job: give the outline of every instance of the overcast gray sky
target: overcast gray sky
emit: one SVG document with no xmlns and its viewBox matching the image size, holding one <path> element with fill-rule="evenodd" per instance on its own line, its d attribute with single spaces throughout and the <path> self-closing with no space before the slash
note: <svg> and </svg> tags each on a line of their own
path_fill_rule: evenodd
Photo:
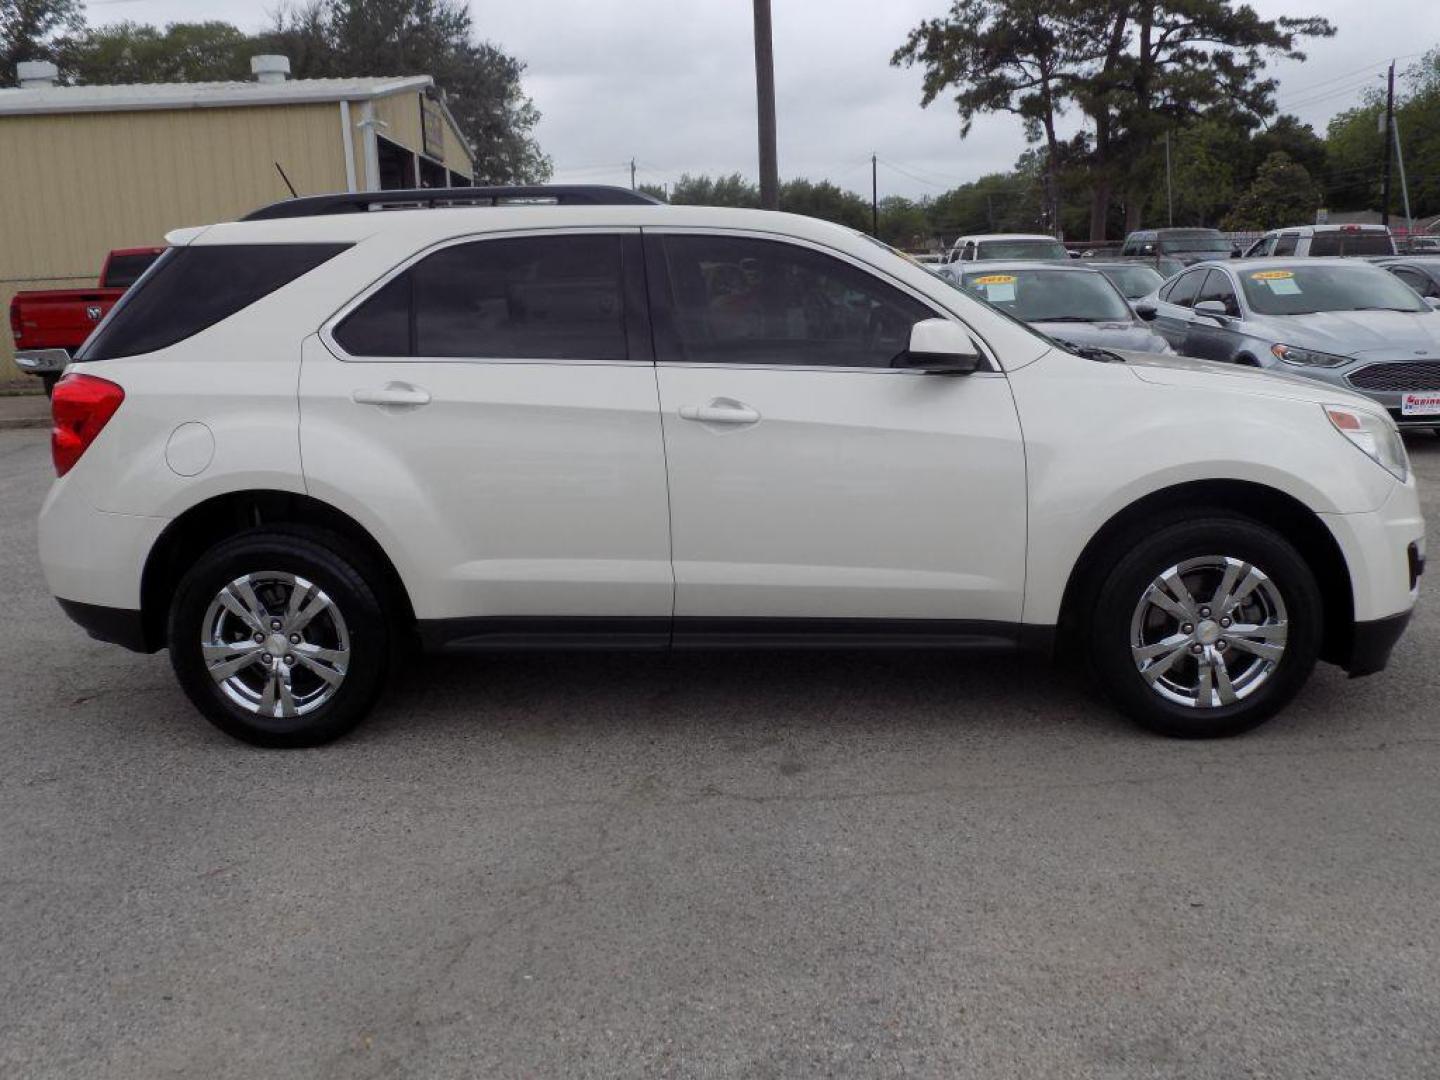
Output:
<svg viewBox="0 0 1440 1080">
<path fill-rule="evenodd" d="M 470 0 L 477 31 L 527 63 L 526 88 L 544 115 L 537 133 L 562 182 L 628 182 L 632 156 L 642 181 L 670 182 L 683 173 L 755 172 L 752 21 L 750 0 Z M 889 57 L 913 26 L 948 9 L 948 0 L 773 0 L 781 176 L 826 177 L 855 190 L 869 191 L 869 154 L 880 156 L 880 194 L 932 195 L 966 180 L 1010 167 L 1025 146 L 1019 123 L 1009 116 L 982 117 L 962 142 L 953 106 L 943 100 L 921 110 L 919 71 L 890 68 Z M 1250 0 L 1263 15 L 1318 14 L 1337 25 L 1337 37 L 1308 44 L 1308 61 L 1275 63 L 1280 105 L 1322 131 L 1329 117 L 1354 103 L 1362 87 L 1376 84 L 1391 56 L 1413 59 L 1440 42 L 1440 4 L 1432 0 Z M 129 19 L 154 23 L 220 17 L 251 31 L 265 22 L 270 0 L 88 0 L 92 24 Z"/>
</svg>

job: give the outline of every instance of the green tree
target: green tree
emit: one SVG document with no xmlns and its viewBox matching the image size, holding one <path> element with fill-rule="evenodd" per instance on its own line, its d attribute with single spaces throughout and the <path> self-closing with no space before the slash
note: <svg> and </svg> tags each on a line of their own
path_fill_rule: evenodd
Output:
<svg viewBox="0 0 1440 1080">
<path fill-rule="evenodd" d="M 1154 144 L 1161 134 L 1218 107 L 1260 119 L 1273 113 L 1275 81 L 1262 76 L 1268 55 L 1303 58 L 1297 44 L 1306 37 L 1334 34 L 1326 19 L 1288 16 L 1265 21 L 1250 6 L 1230 0 L 1108 0 L 1104 3 L 1027 0 L 953 0 L 947 17 L 922 24 L 893 58 L 893 63 L 920 63 L 926 69 L 925 102 L 952 86 L 963 121 L 984 112 L 1010 111 L 1028 121 L 1028 133 L 1038 140 L 1045 125 L 1046 99 L 1058 109 L 1068 99 L 1081 109 L 1091 122 L 1089 163 L 1091 239 L 1105 239 L 1115 190 L 1123 193 L 1129 224 L 1137 224 L 1155 178 Z M 1049 157 L 1059 158 L 1058 140 L 1045 134 Z M 1056 168 L 1047 171 L 1054 188 Z"/>
<path fill-rule="evenodd" d="M 79 33 L 84 27 L 84 8 L 82 0 L 0 0 L 0 64 L 4 64 L 0 76 L 0 85 L 15 85 L 17 63 L 24 61 L 58 59 L 58 46 L 66 35 Z"/>
<path fill-rule="evenodd" d="M 782 183 L 779 192 L 779 209 L 784 212 L 806 215 L 837 223 L 868 233 L 872 223 L 870 202 L 853 192 L 846 191 L 829 181 L 812 181 L 805 179 L 794 179 Z"/>
<path fill-rule="evenodd" d="M 922 247 L 931 237 L 927 200 L 913 201 L 902 196 L 888 196 L 879 202 L 879 214 L 880 240 L 900 248 Z"/>
<path fill-rule="evenodd" d="M 930 105 L 943 91 L 954 88 L 954 101 L 961 118 L 960 137 L 967 137 L 978 114 L 1007 111 L 1021 118 L 1031 141 L 1043 141 L 1047 206 L 1052 220 L 1058 218 L 1060 140 L 1056 122 L 1076 95 L 1099 50 L 1099 34 L 1103 26 L 1099 5 L 1082 0 L 954 0 L 946 17 L 923 21 L 891 57 L 891 64 L 924 68 L 922 107 Z"/>
<path fill-rule="evenodd" d="M 755 208 L 759 206 L 759 188 L 738 173 L 712 178 L 706 175 L 694 176 L 685 173 L 671 186 L 670 203 L 677 205 L 699 205 Z"/>
<path fill-rule="evenodd" d="M 533 136 L 539 113 L 520 85 L 525 65 L 490 42 L 476 41 L 469 7 L 461 0 L 311 0 L 279 9 L 269 30 L 256 39 L 257 46 L 289 55 L 296 78 L 433 74 L 460 126 L 476 151 L 477 183 L 542 182 L 552 174 L 552 164 Z"/>
<path fill-rule="evenodd" d="M 1440 214 L 1440 47 L 1403 72 L 1398 82 L 1396 115 L 1413 213 L 1417 218 Z M 1326 206 L 1342 210 L 1380 209 L 1381 175 L 1385 151 L 1381 122 L 1384 105 L 1383 92 L 1374 88 L 1366 93 L 1361 104 L 1333 118 L 1327 130 Z M 1393 178 L 1391 213 L 1402 211 L 1398 167 Z"/>
<path fill-rule="evenodd" d="M 1304 167 L 1293 161 L 1281 150 L 1268 155 L 1258 170 L 1255 178 L 1223 221 L 1222 228 L 1231 231 L 1261 231 L 1313 221 L 1321 196 L 1319 187 Z"/>
<path fill-rule="evenodd" d="M 1224 121 L 1207 117 L 1176 132 L 1171 139 L 1171 199 L 1167 201 L 1163 144 L 1152 149 L 1155 182 L 1146 192 L 1148 199 L 1144 208 L 1145 219 L 1156 224 L 1167 224 L 1173 219 L 1175 226 L 1214 226 L 1233 203 L 1239 190 L 1249 178 L 1245 163 L 1251 153 L 1248 132 Z"/>
<path fill-rule="evenodd" d="M 669 196 L 665 186 L 660 184 L 646 183 L 639 183 L 637 190 L 663 202 L 669 202 Z"/>
<path fill-rule="evenodd" d="M 1279 151 L 1286 153 L 1292 160 L 1301 165 L 1315 177 L 1322 177 L 1327 172 L 1328 156 L 1326 143 L 1311 127 L 1292 115 L 1278 116 L 1250 139 L 1252 171 L 1272 153 Z"/>
<path fill-rule="evenodd" d="M 61 50 L 61 64 L 69 79 L 82 84 L 124 84 L 155 82 L 230 81 L 249 78 L 249 57 L 254 51 L 251 38 L 232 25 L 219 21 L 200 23 L 172 23 L 162 31 L 153 26 L 127 22 L 87 30 L 66 42 Z"/>
</svg>

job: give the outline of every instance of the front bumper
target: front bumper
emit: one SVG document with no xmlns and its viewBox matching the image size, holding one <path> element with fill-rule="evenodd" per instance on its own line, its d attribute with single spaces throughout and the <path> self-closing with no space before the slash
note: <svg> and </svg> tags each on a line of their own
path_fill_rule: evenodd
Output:
<svg viewBox="0 0 1440 1080">
<path fill-rule="evenodd" d="M 1407 627 L 1412 615 L 1412 611 L 1407 611 L 1385 618 L 1355 623 L 1353 627 L 1350 652 L 1348 659 L 1343 666 L 1351 678 L 1379 673 L 1387 666 L 1391 651 Z"/>
<path fill-rule="evenodd" d="M 1425 530 L 1414 475 L 1403 485 L 1395 484 L 1388 498 L 1374 511 L 1350 514 L 1320 514 L 1340 549 L 1351 583 L 1353 613 L 1348 634 L 1338 635 L 1325 659 L 1337 664 L 1354 677 L 1371 674 L 1384 669 L 1392 648 L 1405 630 L 1418 597 L 1419 579 L 1425 568 Z"/>
</svg>

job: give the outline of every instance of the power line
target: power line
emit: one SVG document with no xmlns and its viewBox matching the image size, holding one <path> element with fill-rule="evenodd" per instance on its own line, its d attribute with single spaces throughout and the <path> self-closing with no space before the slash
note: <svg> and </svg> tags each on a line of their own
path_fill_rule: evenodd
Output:
<svg viewBox="0 0 1440 1080">
<path fill-rule="evenodd" d="M 1276 100 L 1287 100 L 1291 97 L 1304 95 L 1315 89 L 1346 79 L 1363 72 L 1369 73 L 1376 68 L 1383 67 L 1390 63 L 1392 59 L 1398 61 L 1423 55 L 1423 53 L 1417 52 L 1392 58 L 1383 58 L 1352 71 L 1339 74 L 1303 87 L 1295 88 L 1289 91 L 1287 97 Z"/>
</svg>

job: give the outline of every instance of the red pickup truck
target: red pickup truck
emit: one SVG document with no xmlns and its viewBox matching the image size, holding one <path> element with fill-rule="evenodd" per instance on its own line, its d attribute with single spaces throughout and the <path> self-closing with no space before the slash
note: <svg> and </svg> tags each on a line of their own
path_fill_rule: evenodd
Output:
<svg viewBox="0 0 1440 1080">
<path fill-rule="evenodd" d="M 154 261 L 164 248 L 146 248 L 113 250 L 106 259 L 97 288 L 19 292 L 10 303 L 10 321 L 15 344 L 17 367 L 41 378 L 48 394 L 70 358 L 114 304 Z"/>
</svg>

